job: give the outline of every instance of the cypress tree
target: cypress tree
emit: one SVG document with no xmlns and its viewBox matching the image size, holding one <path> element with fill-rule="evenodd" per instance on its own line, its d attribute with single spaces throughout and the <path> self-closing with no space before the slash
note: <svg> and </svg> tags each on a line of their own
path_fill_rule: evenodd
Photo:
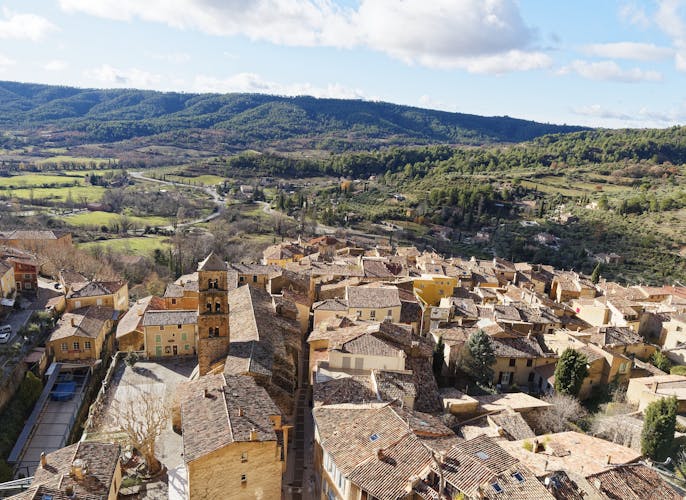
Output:
<svg viewBox="0 0 686 500">
<path fill-rule="evenodd" d="M 485 385 L 491 384 L 493 377 L 492 365 L 496 362 L 496 358 L 490 338 L 483 330 L 478 330 L 469 337 L 466 347 L 467 351 L 467 356 L 465 362 L 465 370 L 478 381 Z"/>
<path fill-rule="evenodd" d="M 641 440 L 641 446 L 642 454 L 655 460 L 665 460 L 669 454 L 673 444 L 676 421 L 677 405 L 677 400 L 675 396 L 664 398 L 655 401 L 648 405 L 644 412 L 644 422 Z"/>
<path fill-rule="evenodd" d="M 555 369 L 555 391 L 562 394 L 570 395 L 576 397 L 578 394 L 584 379 L 588 373 L 587 365 L 588 361 L 585 355 L 571 348 L 567 348 L 562 354 L 559 359 Z"/>
</svg>

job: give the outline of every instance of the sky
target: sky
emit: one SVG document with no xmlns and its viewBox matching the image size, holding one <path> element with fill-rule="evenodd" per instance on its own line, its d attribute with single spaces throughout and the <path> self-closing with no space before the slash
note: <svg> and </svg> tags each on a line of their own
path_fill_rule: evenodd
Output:
<svg viewBox="0 0 686 500">
<path fill-rule="evenodd" d="M 0 80 L 6 80 L 102 88 L 137 88 L 190 92 L 244 92 L 378 100 L 428 108 L 491 116 L 509 116 L 546 122 L 606 127 L 664 127 L 686 123 L 686 0 L 189 0 L 0 0 Z"/>
</svg>

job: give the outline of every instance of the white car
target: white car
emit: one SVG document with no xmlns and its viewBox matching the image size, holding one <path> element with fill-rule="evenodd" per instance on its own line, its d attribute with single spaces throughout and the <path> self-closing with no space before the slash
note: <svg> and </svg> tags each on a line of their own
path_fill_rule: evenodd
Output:
<svg viewBox="0 0 686 500">
<path fill-rule="evenodd" d="M 11 331 L 0 331 L 0 344 L 8 343 L 10 339 L 11 335 Z"/>
</svg>

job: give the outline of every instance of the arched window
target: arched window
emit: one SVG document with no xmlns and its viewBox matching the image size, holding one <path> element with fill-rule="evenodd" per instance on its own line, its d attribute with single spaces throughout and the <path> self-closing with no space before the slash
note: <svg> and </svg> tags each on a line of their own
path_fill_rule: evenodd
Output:
<svg viewBox="0 0 686 500">
<path fill-rule="evenodd" d="M 210 302 L 208 302 L 206 306 L 207 311 L 210 312 L 212 311 L 212 306 Z"/>
<path fill-rule="evenodd" d="M 221 307 L 220 302 L 216 302 L 215 305 L 215 310 L 216 312 L 220 312 L 221 311 Z"/>
</svg>

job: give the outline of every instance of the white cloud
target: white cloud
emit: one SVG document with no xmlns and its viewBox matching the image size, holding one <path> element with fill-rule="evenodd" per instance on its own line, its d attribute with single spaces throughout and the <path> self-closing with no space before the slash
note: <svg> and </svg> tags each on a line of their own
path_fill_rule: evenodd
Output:
<svg viewBox="0 0 686 500">
<path fill-rule="evenodd" d="M 475 72 L 498 73 L 547 67 L 551 62 L 546 55 L 531 49 L 536 33 L 523 22 L 516 0 L 433 0 L 429 8 L 425 0 L 361 0 L 356 9 L 337 5 L 333 0 L 145 0 L 59 0 L 63 10 L 119 20 L 140 19 L 164 24 L 179 29 L 191 29 L 218 36 L 242 35 L 252 40 L 262 40 L 277 44 L 296 46 L 326 46 L 349 48 L 364 46 L 408 63 L 440 68 L 460 68 Z"/>
<path fill-rule="evenodd" d="M 104 64 L 97 68 L 93 68 L 84 72 L 84 75 L 90 80 L 101 86 L 152 89 L 159 89 L 160 85 L 163 80 L 160 75 L 150 73 L 146 71 L 135 68 L 123 69 L 118 69 L 106 64 Z"/>
<path fill-rule="evenodd" d="M 616 110 L 608 108 L 598 104 L 577 107 L 571 110 L 576 115 L 588 118 L 587 120 L 581 120 L 583 125 L 615 127 L 645 127 L 654 128 L 678 125 L 686 123 L 686 102 L 681 102 L 671 107 L 668 111 L 656 110 L 652 110 L 646 107 L 632 110 Z"/>
<path fill-rule="evenodd" d="M 633 2 L 627 3 L 621 6 L 620 11 L 620 18 L 629 23 L 643 28 L 650 27 L 651 21 L 643 6 L 640 6 Z"/>
<path fill-rule="evenodd" d="M 0 70 L 8 66 L 14 65 L 15 61 L 7 56 L 1 53 L 0 54 Z"/>
<path fill-rule="evenodd" d="M 589 55 L 598 57 L 624 59 L 643 61 L 654 61 L 671 58 L 674 54 L 674 49 L 667 47 L 661 47 L 654 44 L 631 42 L 616 42 L 614 43 L 594 44 L 588 45 L 582 48 L 583 52 Z"/>
<path fill-rule="evenodd" d="M 656 82 L 662 80 L 662 74 L 656 71 L 646 70 L 636 67 L 628 69 L 624 69 L 613 61 L 606 61 L 592 62 L 580 60 L 575 60 L 570 64 L 560 69 L 557 73 L 563 75 L 574 73 L 588 79 L 600 81 L 611 81 L 629 83 L 644 82 L 642 81 Z"/>
<path fill-rule="evenodd" d="M 150 58 L 174 64 L 183 64 L 189 62 L 191 58 L 190 54 L 183 52 L 171 52 L 169 53 L 146 53 Z"/>
<path fill-rule="evenodd" d="M 260 93 L 290 96 L 309 95 L 322 98 L 361 99 L 365 98 L 363 91 L 346 87 L 337 83 L 329 84 L 324 87 L 318 87 L 308 83 L 299 83 L 283 84 L 266 80 L 256 73 L 241 73 L 225 78 L 220 78 L 204 75 L 197 75 L 190 90 L 198 92 L 215 92 L 220 93 L 233 92 Z"/>
<path fill-rule="evenodd" d="M 3 8 L 0 20 L 0 39 L 13 39 L 37 41 L 42 39 L 50 32 L 57 30 L 57 27 L 45 18 L 32 14 L 22 14 L 16 13 L 6 8 Z"/>
<path fill-rule="evenodd" d="M 61 71 L 65 70 L 68 66 L 67 62 L 63 60 L 56 59 L 50 61 L 44 65 L 44 69 L 48 71 Z"/>
</svg>

